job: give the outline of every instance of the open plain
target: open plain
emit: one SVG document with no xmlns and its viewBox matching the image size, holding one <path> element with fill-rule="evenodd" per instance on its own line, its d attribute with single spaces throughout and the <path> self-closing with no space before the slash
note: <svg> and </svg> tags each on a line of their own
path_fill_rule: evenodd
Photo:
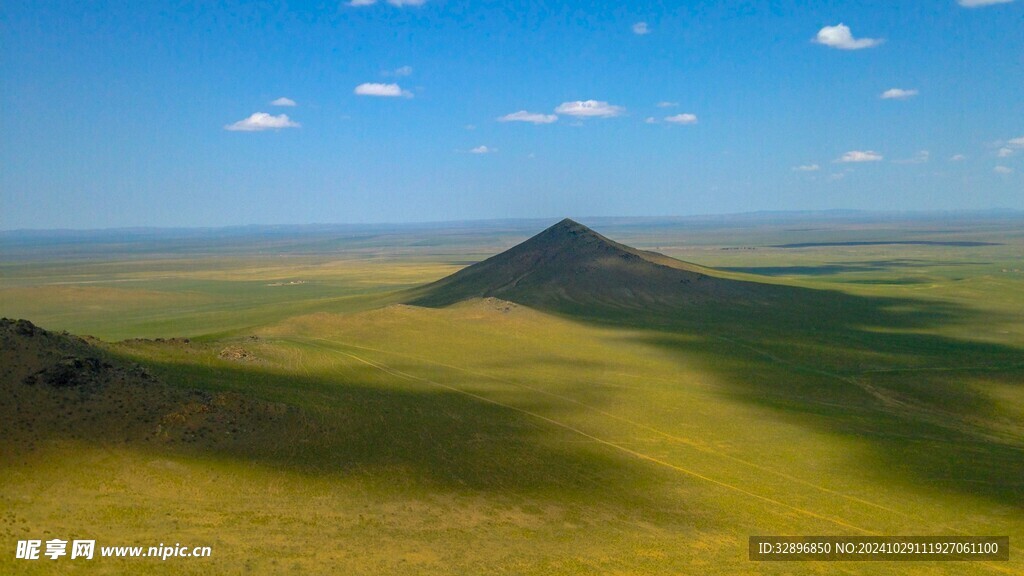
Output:
<svg viewBox="0 0 1024 576">
<path fill-rule="evenodd" d="M 49 561 L 19 562 L 10 554 L 19 538 L 95 538 L 98 545 L 151 545 L 176 542 L 213 548 L 208 559 L 102 559 L 60 566 L 69 573 L 234 574 L 238 573 L 453 574 L 987 574 L 1024 573 L 1024 561 L 1013 551 L 1009 562 L 830 563 L 755 563 L 746 559 L 749 535 L 1009 535 L 1012 545 L 1024 540 L 1024 225 L 1020 216 L 809 214 L 673 220 L 595 219 L 584 224 L 520 221 L 393 227 L 309 227 L 263 230 L 72 233 L 46 236 L 5 233 L 0 238 L 0 316 L 32 322 L 3 324 L 0 425 L 0 573 L 53 573 Z M 449 277 L 554 225 L 554 232 L 504 259 Z"/>
</svg>

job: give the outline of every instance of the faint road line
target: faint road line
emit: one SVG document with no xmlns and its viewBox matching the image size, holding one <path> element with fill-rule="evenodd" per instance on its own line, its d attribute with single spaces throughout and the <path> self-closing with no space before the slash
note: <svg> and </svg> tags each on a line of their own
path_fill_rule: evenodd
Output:
<svg viewBox="0 0 1024 576">
<path fill-rule="evenodd" d="M 910 518 L 918 517 L 882 505 L 840 492 L 723 452 L 709 448 L 693 440 L 675 435 L 643 423 L 637 422 L 569 397 L 524 384 L 513 382 L 482 372 L 418 357 L 374 348 L 318 338 L 317 340 L 338 344 L 348 347 L 382 353 L 411 359 L 452 369 L 474 375 L 488 378 L 495 381 L 539 393 L 578 405 L 601 415 L 636 427 L 705 453 L 724 458 L 779 477 L 856 503 L 873 507 L 891 513 Z"/>
<path fill-rule="evenodd" d="M 386 365 L 373 362 L 351 353 L 339 350 L 333 350 L 334 352 L 348 357 L 394 376 L 410 380 L 420 381 L 494 405 L 528 415 L 640 459 L 648 461 L 756 499 L 820 520 L 826 521 L 864 534 L 875 535 L 876 533 L 836 518 L 824 515 L 776 500 L 715 479 L 672 463 L 595 436 L 570 425 L 537 413 L 488 398 L 465 390 L 391 368 Z M 322 347 L 329 350 L 333 349 L 326 347 Z"/>
<path fill-rule="evenodd" d="M 902 398 L 896 393 L 881 387 L 874 386 L 855 377 L 806 366 L 795 362 L 789 361 L 769 352 L 727 337 L 717 336 L 718 339 L 743 348 L 793 370 L 820 375 L 847 383 L 857 387 L 873 397 L 897 416 L 905 416 L 959 433 L 998 442 L 1011 449 L 1024 452 L 1024 448 L 1006 443 L 1007 439 L 979 429 L 971 420 L 960 415 L 935 408 L 922 403 Z"/>
</svg>

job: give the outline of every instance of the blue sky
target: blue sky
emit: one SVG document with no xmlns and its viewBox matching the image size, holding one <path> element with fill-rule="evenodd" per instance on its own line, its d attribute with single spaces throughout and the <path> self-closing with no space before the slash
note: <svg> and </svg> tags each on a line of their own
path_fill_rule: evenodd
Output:
<svg viewBox="0 0 1024 576">
<path fill-rule="evenodd" d="M 392 222 L 520 217 L 670 215 L 834 208 L 916 210 L 1024 208 L 1024 0 L 835 0 L 810 7 L 797 1 L 524 3 L 432 0 L 282 3 L 256 2 L 57 2 L 8 0 L 0 8 L 0 228 L 80 228 L 340 222 Z"/>
</svg>

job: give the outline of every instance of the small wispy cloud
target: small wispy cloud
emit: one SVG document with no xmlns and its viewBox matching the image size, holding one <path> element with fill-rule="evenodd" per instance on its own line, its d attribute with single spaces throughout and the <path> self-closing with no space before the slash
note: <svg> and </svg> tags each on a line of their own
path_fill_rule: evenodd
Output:
<svg viewBox="0 0 1024 576">
<path fill-rule="evenodd" d="M 881 99 L 887 99 L 902 100 L 911 98 L 918 95 L 919 91 L 916 89 L 910 89 L 892 88 L 883 92 L 880 96 Z"/>
<path fill-rule="evenodd" d="M 854 150 L 845 153 L 835 161 L 841 163 L 856 163 L 880 161 L 883 160 L 883 156 L 875 151 L 863 151 Z"/>
<path fill-rule="evenodd" d="M 590 117 L 603 118 L 613 117 L 622 115 L 625 111 L 624 107 L 613 105 L 604 101 L 587 100 L 583 101 L 574 101 L 564 102 L 555 109 L 555 113 L 584 118 Z"/>
<path fill-rule="evenodd" d="M 244 119 L 228 125 L 223 126 L 225 130 L 234 131 L 256 131 L 273 130 L 287 128 L 297 128 L 302 125 L 289 119 L 287 115 L 283 114 L 275 116 L 264 112 L 257 112 Z"/>
<path fill-rule="evenodd" d="M 957 162 L 962 161 L 966 159 L 966 156 L 962 154 L 955 154 L 949 158 L 950 161 Z"/>
<path fill-rule="evenodd" d="M 525 110 L 522 110 L 496 118 L 500 122 L 524 122 L 536 124 L 549 124 L 557 121 L 559 116 L 552 114 L 533 113 Z"/>
<path fill-rule="evenodd" d="M 921 150 L 912 157 L 907 159 L 895 160 L 892 162 L 899 164 L 919 164 L 926 163 L 930 161 L 930 152 L 927 150 Z"/>
<path fill-rule="evenodd" d="M 386 0 L 386 3 L 396 7 L 413 6 L 420 6 L 426 3 L 426 0 Z M 351 0 L 347 5 L 354 7 L 362 7 L 375 5 L 378 0 Z"/>
<path fill-rule="evenodd" d="M 480 145 L 469 150 L 469 153 L 474 154 L 483 154 L 496 153 L 497 149 L 489 147 L 485 145 Z"/>
<path fill-rule="evenodd" d="M 998 150 L 996 154 L 998 158 L 1008 158 L 1014 154 L 1014 149 L 1008 147 L 1003 147 Z"/>
<path fill-rule="evenodd" d="M 647 117 L 644 121 L 645 123 L 650 124 L 654 124 L 658 123 L 658 120 L 654 117 Z"/>
<path fill-rule="evenodd" d="M 385 76 L 399 77 L 403 77 L 410 76 L 413 72 L 413 67 L 405 65 L 392 70 L 381 73 Z"/>
<path fill-rule="evenodd" d="M 682 113 L 676 115 L 665 117 L 664 120 L 669 123 L 689 125 L 690 124 L 695 124 L 698 122 L 698 118 L 695 114 L 689 113 Z"/>
<path fill-rule="evenodd" d="M 814 41 L 819 44 L 833 48 L 845 50 L 856 50 L 874 47 L 879 45 L 885 41 L 883 39 L 865 38 L 855 38 L 852 33 L 850 28 L 844 24 L 841 23 L 835 26 L 826 26 L 819 30 Z"/>
<path fill-rule="evenodd" d="M 987 6 L 991 5 L 1009 3 L 1014 0 L 958 0 L 958 4 L 963 7 L 973 8 Z"/>
<path fill-rule="evenodd" d="M 1013 173 L 1013 169 L 1009 167 L 1001 165 L 996 165 L 993 170 L 996 173 L 1006 175 Z"/>
<path fill-rule="evenodd" d="M 802 172 L 814 172 L 820 170 L 820 166 L 817 164 L 809 164 L 797 166 L 792 168 L 793 171 Z"/>
<path fill-rule="evenodd" d="M 284 107 L 294 107 L 298 104 L 293 100 L 289 98 L 285 97 L 280 97 L 270 102 L 270 105 Z"/>
<path fill-rule="evenodd" d="M 650 30 L 646 22 L 641 21 L 634 23 L 631 27 L 633 33 L 637 35 L 646 35 L 650 33 Z"/>
<path fill-rule="evenodd" d="M 679 104 L 678 102 L 666 101 L 661 101 L 656 104 L 657 107 L 662 108 L 669 108 L 678 106 Z"/>
<path fill-rule="evenodd" d="M 1024 148 L 1024 136 L 1021 137 L 1013 138 L 1007 141 L 1007 145 L 1014 148 Z"/>
<path fill-rule="evenodd" d="M 383 97 L 398 97 L 403 96 L 409 98 L 413 97 L 412 93 L 401 88 L 398 84 L 372 83 L 364 83 L 355 87 L 354 92 L 357 95 Z"/>
</svg>

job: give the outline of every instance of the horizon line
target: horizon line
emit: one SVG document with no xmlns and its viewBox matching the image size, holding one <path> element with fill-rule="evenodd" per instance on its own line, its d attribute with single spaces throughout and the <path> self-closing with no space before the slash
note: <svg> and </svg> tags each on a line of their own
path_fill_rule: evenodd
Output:
<svg viewBox="0 0 1024 576">
<path fill-rule="evenodd" d="M 466 219 L 352 222 L 260 223 L 212 225 L 169 225 L 165 226 L 136 225 L 89 228 L 56 227 L 52 228 L 23 227 L 19 228 L 0 228 L 0 234 L 7 235 L 22 233 L 83 233 L 116 232 L 223 231 L 261 228 L 282 229 L 329 227 L 400 227 L 456 225 L 540 221 L 559 221 L 566 218 L 575 220 L 666 221 L 713 218 L 741 218 L 777 216 L 873 216 L 877 217 L 892 216 L 917 217 L 961 215 L 1024 216 L 1024 209 L 1004 207 L 969 209 L 875 210 L 838 208 L 815 210 L 761 210 L 737 212 L 628 216 L 542 216 L 495 218 L 472 218 Z"/>
</svg>

